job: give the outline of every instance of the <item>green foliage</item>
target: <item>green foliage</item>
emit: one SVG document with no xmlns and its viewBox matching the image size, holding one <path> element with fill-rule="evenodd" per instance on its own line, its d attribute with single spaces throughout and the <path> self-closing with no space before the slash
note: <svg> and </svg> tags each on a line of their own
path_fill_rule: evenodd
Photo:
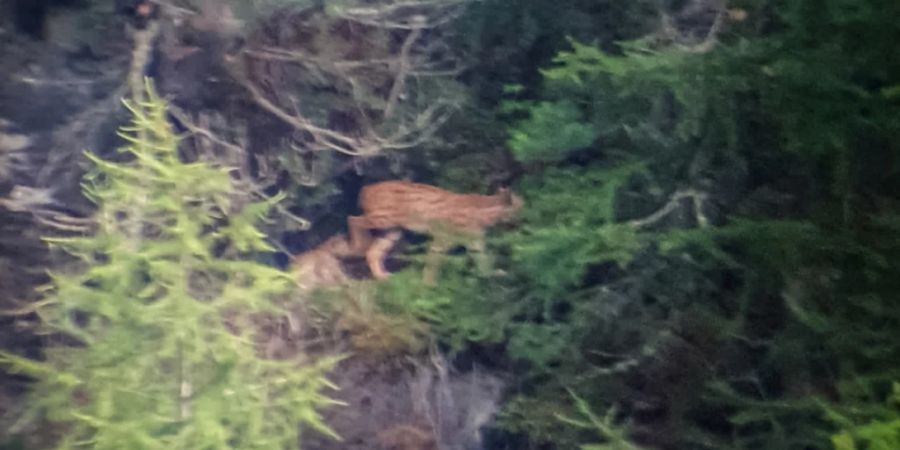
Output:
<svg viewBox="0 0 900 450">
<path fill-rule="evenodd" d="M 450 257 L 435 288 L 422 285 L 419 270 L 405 271 L 379 287 L 378 309 L 403 323 L 424 322 L 437 339 L 457 351 L 471 342 L 501 343 L 518 375 L 519 394 L 502 413 L 503 428 L 526 436 L 533 448 L 599 448 L 597 433 L 624 449 L 636 441 L 661 448 L 810 449 L 892 446 L 896 437 L 896 412 L 882 403 L 898 376 L 900 313 L 897 304 L 899 261 L 900 126 L 896 92 L 900 82 L 900 62 L 891 43 L 900 40 L 900 2 L 885 0 L 728 2 L 748 14 L 745 19 L 725 20 L 709 46 L 689 47 L 681 32 L 708 31 L 705 17 L 680 17 L 678 7 L 695 2 L 527 1 L 516 3 L 485 1 L 470 6 L 455 39 L 477 61 L 467 79 L 474 97 L 491 106 L 505 98 L 497 110 L 454 123 L 452 133 L 464 135 L 428 166 L 437 181 L 469 190 L 482 190 L 500 157 L 492 151 L 503 139 L 495 135 L 502 121 L 508 121 L 506 144 L 527 172 L 514 187 L 527 201 L 517 224 L 490 240 L 502 274 L 480 275 L 467 268 L 469 257 Z M 672 192 L 685 187 L 706 194 L 692 205 L 686 200 L 647 227 L 634 222 L 666 204 Z M 657 24 L 659 6 L 670 9 L 673 27 L 640 39 Z M 594 416 L 586 405 L 616 413 L 615 421 Z M 580 393 L 574 404 L 565 399 L 569 389 Z"/>
<path fill-rule="evenodd" d="M 468 4 L 464 16 L 456 22 L 455 44 L 460 48 L 467 50 L 473 65 L 469 82 L 475 95 L 492 105 L 499 100 L 505 85 L 512 83 L 524 84 L 527 90 L 534 90 L 539 82 L 538 69 L 545 66 L 565 44 L 566 38 L 570 36 L 582 41 L 598 40 L 606 44 L 619 40 L 643 35 L 655 20 L 656 2 L 648 0 L 563 0 L 552 2 L 541 0 L 519 0 L 512 5 L 504 0 L 487 0 Z"/>
<path fill-rule="evenodd" d="M 639 450 L 640 448 L 629 441 L 626 435 L 621 428 L 614 423 L 616 412 L 615 408 L 611 408 L 603 418 L 599 417 L 591 410 L 586 401 L 573 393 L 571 393 L 576 405 L 577 410 L 584 419 L 576 419 L 565 417 L 560 417 L 560 419 L 569 424 L 579 428 L 584 428 L 593 430 L 608 442 L 593 444 L 586 444 L 578 447 L 582 450 Z"/>
<path fill-rule="evenodd" d="M 730 224 L 710 230 L 675 230 L 658 235 L 660 250 L 664 252 L 679 250 L 689 247 L 705 253 L 711 265 L 725 265 L 731 267 L 740 267 L 742 262 L 753 261 L 762 267 L 783 268 L 791 270 L 803 261 L 804 257 L 802 253 L 805 249 L 816 250 L 824 254 L 828 250 L 839 250 L 834 248 L 822 248 L 816 249 L 814 245 L 823 243 L 824 230 L 817 229 L 812 223 L 796 221 L 759 221 L 744 219 L 735 219 Z M 722 248 L 741 244 L 742 252 L 739 256 Z"/>
<path fill-rule="evenodd" d="M 497 426 L 509 432 L 527 435 L 534 442 L 551 443 L 558 448 L 578 448 L 578 437 L 568 433 L 560 433 L 561 428 L 575 428 L 560 422 L 560 416 L 564 414 L 577 414 L 565 401 L 567 397 L 563 394 L 545 398 L 539 398 L 535 395 L 518 395 L 508 400 L 497 418 Z"/>
<path fill-rule="evenodd" d="M 288 8 L 308 8 L 315 5 L 314 0 L 226 0 L 238 18 L 249 21 L 266 17 L 279 9 Z M 196 10 L 203 10 L 204 7 L 209 8 L 209 5 L 200 0 L 180 0 L 185 3 L 183 6 Z"/>
<path fill-rule="evenodd" d="M 255 224 L 271 203 L 252 204 L 238 211 L 231 199 L 234 194 L 227 171 L 200 163 L 183 163 L 178 159 L 177 140 L 166 119 L 166 105 L 148 85 L 148 100 L 138 104 L 125 103 L 134 116 L 131 124 L 121 130 L 128 162 L 113 162 L 88 154 L 95 167 L 85 178 L 84 191 L 97 204 L 96 231 L 88 236 L 47 239 L 82 262 L 79 269 L 52 274 L 52 289 L 35 308 L 49 333 L 62 336 L 46 349 L 45 360 L 38 361 L 3 352 L 0 362 L 10 370 L 35 378 L 30 403 L 33 413 L 64 426 L 58 448 L 122 449 L 189 448 L 291 448 L 298 444 L 300 424 L 335 437 L 316 410 L 333 402 L 319 391 L 331 386 L 322 373 L 336 361 L 328 357 L 303 367 L 292 361 L 265 359 L 255 346 L 255 318 L 282 311 L 275 299 L 292 286 L 288 274 L 244 259 L 250 252 L 269 249 Z"/>
<path fill-rule="evenodd" d="M 584 395 L 586 401 L 605 409 L 617 406 L 643 440 L 674 448 L 832 448 L 895 447 L 896 415 L 879 405 L 898 374 L 900 314 L 896 304 L 900 228 L 896 220 L 900 131 L 896 99 L 890 96 L 900 80 L 900 67 L 890 44 L 900 38 L 897 2 L 837 0 L 823 3 L 810 1 L 754 5 L 746 22 L 725 24 L 714 46 L 704 52 L 647 38 L 621 43 L 617 50 L 572 40 L 542 72 L 544 85 L 538 94 L 519 87 L 508 89 L 503 111 L 513 117 L 509 143 L 519 161 L 553 163 L 553 168 L 537 165 L 520 185 L 527 204 L 517 231 L 508 237 L 512 275 L 521 290 L 510 297 L 513 321 L 507 325 L 509 356 L 525 365 L 526 394 L 509 407 L 505 428 L 526 433 L 535 441 L 563 448 L 584 440 L 574 431 L 541 426 L 530 411 L 570 386 Z M 664 187 L 687 186 L 702 188 L 710 196 L 695 214 L 714 212 L 713 221 L 695 229 L 671 229 L 672 221 L 635 231 L 621 215 L 628 200 Z M 646 424 L 633 405 L 661 404 L 668 414 Z M 641 168 L 608 174 L 599 169 L 625 154 Z M 637 192 L 625 181 L 638 172 L 651 183 Z M 738 177 L 731 167 L 745 167 L 751 177 Z"/>
<path fill-rule="evenodd" d="M 518 228 L 508 239 L 511 243 L 511 259 L 517 270 L 529 279 L 532 295 L 552 296 L 577 286 L 582 280 L 588 265 L 609 261 L 625 265 L 639 246 L 636 230 L 628 225 L 615 222 L 615 208 L 616 196 L 623 184 L 644 168 L 641 164 L 623 164 L 612 168 L 549 170 L 536 177 L 531 177 L 521 182 L 521 191 L 528 207 L 523 210 Z"/>
<path fill-rule="evenodd" d="M 508 144 L 517 159 L 524 162 L 537 161 L 552 161 L 560 159 L 566 156 L 567 152 L 589 146 L 597 136 L 598 132 L 588 124 L 582 123 L 581 113 L 573 102 L 566 101 L 557 102 L 542 102 L 530 108 L 530 118 L 522 123 L 517 129 L 513 130 Z"/>
<path fill-rule="evenodd" d="M 397 316 L 410 316 L 429 325 L 433 333 L 453 351 L 461 350 L 470 342 L 494 343 L 502 341 L 506 332 L 501 325 L 509 322 L 510 309 L 503 304 L 504 295 L 502 286 L 492 284 L 491 279 L 476 277 L 466 263 L 467 258 L 462 256 L 448 256 L 441 265 L 439 281 L 434 287 L 423 284 L 420 270 L 412 269 L 393 275 L 390 280 L 379 288 L 379 305 L 386 314 Z M 495 290 L 496 296 L 486 297 L 482 294 L 491 285 Z"/>
<path fill-rule="evenodd" d="M 835 450 L 856 450 L 864 448 L 875 450 L 884 450 L 900 448 L 900 383 L 894 382 L 892 394 L 888 401 L 889 410 L 883 419 L 873 421 L 863 425 L 853 425 L 852 422 L 848 423 L 846 417 L 839 417 L 840 421 L 846 423 L 848 428 L 833 436 L 832 440 Z"/>
<path fill-rule="evenodd" d="M 733 101 L 729 97 L 746 90 L 743 83 L 734 84 L 722 72 L 727 66 L 718 58 L 733 60 L 730 55 L 709 57 L 674 48 L 653 48 L 651 40 L 638 40 L 621 44 L 622 54 L 615 55 L 596 47 L 569 40 L 572 51 L 562 51 L 553 60 L 553 65 L 541 71 L 545 81 L 544 95 L 553 101 L 512 101 L 503 106 L 508 111 L 527 110 L 529 118 L 513 125 L 509 144 L 520 160 L 527 161 L 535 159 L 558 160 L 572 150 L 581 149 L 594 142 L 595 151 L 610 154 L 625 152 L 636 156 L 658 158 L 660 152 L 694 153 L 688 145 L 704 134 L 726 148 L 735 148 L 737 138 L 734 123 Z M 734 50 L 739 55 L 746 51 Z"/>
</svg>

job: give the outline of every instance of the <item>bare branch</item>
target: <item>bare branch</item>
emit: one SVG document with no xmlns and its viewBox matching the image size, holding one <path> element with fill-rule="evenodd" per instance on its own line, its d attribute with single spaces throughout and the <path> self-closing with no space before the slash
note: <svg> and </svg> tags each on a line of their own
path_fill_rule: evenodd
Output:
<svg viewBox="0 0 900 450">
<path fill-rule="evenodd" d="M 311 121 L 305 117 L 288 113 L 265 97 L 255 85 L 249 80 L 245 78 L 238 81 L 249 91 L 254 100 L 257 104 L 297 130 L 306 131 L 315 136 L 320 143 L 342 153 L 350 155 L 358 155 L 362 154 L 359 149 L 364 147 L 359 141 L 350 137 L 325 128 L 319 127 L 311 123 Z"/>
<path fill-rule="evenodd" d="M 240 155 L 244 155 L 248 152 L 242 147 L 227 141 L 208 129 L 197 125 L 188 117 L 187 113 L 171 103 L 168 111 L 192 133 L 197 136 L 207 139 Z M 236 181 L 239 184 L 242 191 L 247 192 L 262 200 L 266 200 L 270 198 L 248 177 L 241 177 L 241 179 Z M 292 213 L 283 204 L 274 204 L 275 210 L 297 224 L 300 229 L 308 229 L 311 225 L 309 221 Z"/>
<path fill-rule="evenodd" d="M 403 29 L 410 30 L 421 27 L 428 28 L 435 28 L 448 23 L 458 17 L 468 0 L 424 0 L 420 1 L 396 2 L 381 6 L 344 8 L 340 9 L 338 13 L 340 17 L 360 23 L 387 29 Z M 425 17 L 424 12 L 428 13 L 431 17 Z"/>
<path fill-rule="evenodd" d="M 50 188 L 35 188 L 24 186 L 15 186 L 7 198 L 0 198 L 0 205 L 11 211 L 29 213 L 38 223 L 57 230 L 82 233 L 90 230 L 95 222 L 90 218 L 84 218 L 68 215 L 58 211 L 65 208 L 56 199 Z"/>
<path fill-rule="evenodd" d="M 377 138 L 381 147 L 385 149 L 400 149 L 414 147 L 421 144 L 430 137 L 451 117 L 456 105 L 444 102 L 440 102 L 431 106 L 418 116 L 414 122 L 414 131 L 410 131 L 403 129 L 399 130 L 396 134 L 387 139 Z M 442 107 L 448 110 L 440 112 Z"/>
<path fill-rule="evenodd" d="M 136 31 L 134 35 L 134 48 L 132 52 L 132 58 L 128 74 L 127 81 L 130 91 L 131 97 L 135 103 L 142 103 L 144 96 L 144 79 L 145 69 L 150 60 L 152 52 L 152 44 L 158 35 L 161 27 L 157 21 L 151 21 L 145 29 Z"/>
<path fill-rule="evenodd" d="M 237 145 L 231 143 L 226 140 L 219 137 L 211 131 L 196 125 L 190 120 L 186 112 L 173 104 L 168 105 L 168 112 L 174 117 L 193 134 L 205 137 L 211 141 L 228 149 L 243 154 L 245 153 L 245 149 Z"/>
<path fill-rule="evenodd" d="M 422 32 L 422 28 L 414 28 L 407 36 L 401 48 L 397 66 L 395 79 L 387 101 L 384 113 L 384 117 L 389 120 L 392 116 L 400 95 L 404 88 L 406 79 L 410 68 L 409 55 L 411 47 L 420 36 Z M 420 22 L 424 24 L 424 18 L 419 17 Z"/>
<path fill-rule="evenodd" d="M 259 50 L 249 50 L 245 52 L 248 55 L 257 58 L 289 62 L 295 62 L 313 64 L 326 67 L 331 66 L 338 70 L 345 70 L 361 68 L 366 68 L 374 66 L 390 66 L 397 63 L 400 58 L 376 58 L 361 60 L 330 60 L 309 55 L 303 52 L 271 47 L 264 47 Z"/>
<path fill-rule="evenodd" d="M 688 46 L 689 45 L 680 45 L 681 48 L 692 53 L 706 53 L 712 50 L 718 43 L 717 37 L 721 30 L 724 22 L 724 19 L 727 15 L 727 11 L 723 10 L 718 13 L 704 40 L 697 44 Z"/>
<path fill-rule="evenodd" d="M 256 103 L 286 123 L 298 130 L 310 133 L 314 138 L 314 142 L 322 147 L 352 156 L 362 156 L 375 154 L 384 149 L 397 149 L 413 147 L 420 144 L 437 130 L 448 119 L 452 112 L 436 113 L 443 107 L 449 106 L 447 102 L 438 102 L 430 106 L 413 120 L 413 129 L 409 130 L 402 126 L 389 138 L 380 137 L 373 129 L 368 128 L 368 135 L 362 138 L 353 137 L 328 129 L 314 125 L 309 119 L 300 114 L 296 99 L 294 99 L 294 105 L 295 113 L 289 113 L 271 101 L 249 80 L 243 77 L 239 81 L 250 93 Z M 395 105 L 402 91 L 403 83 L 395 81 L 392 100 Z"/>
<path fill-rule="evenodd" d="M 670 14 L 664 11 L 660 11 L 661 26 L 658 34 L 670 41 L 678 48 L 689 53 L 706 53 L 714 49 L 718 42 L 718 37 L 724 25 L 725 19 L 735 17 L 733 11 L 729 10 L 724 2 L 716 1 L 711 5 L 705 2 L 696 2 L 686 7 L 678 15 L 682 17 L 689 17 L 702 14 L 711 7 L 715 12 L 715 18 L 707 30 L 703 39 L 698 42 L 688 34 L 679 30 Z"/>
<path fill-rule="evenodd" d="M 455 113 L 457 101 L 432 99 L 430 77 L 448 77 L 460 73 L 459 63 L 437 33 L 426 33 L 458 16 L 467 0 L 383 0 L 362 5 L 330 7 L 336 13 L 317 16 L 298 16 L 298 22 L 288 19 L 273 26 L 308 26 L 310 31 L 323 32 L 323 20 L 328 30 L 341 29 L 330 46 L 306 48 L 304 39 L 261 36 L 259 44 L 252 45 L 236 58 L 230 58 L 229 68 L 238 82 L 246 88 L 252 101 L 298 132 L 304 151 L 332 151 L 357 158 L 378 155 L 384 151 L 410 148 L 426 142 Z M 297 92 L 299 87 L 304 93 L 298 97 L 289 94 Z M 403 38 L 398 47 L 393 44 L 396 38 Z M 334 107 L 324 106 L 334 101 Z"/>
<path fill-rule="evenodd" d="M 691 189 L 677 191 L 671 196 L 669 200 L 664 206 L 653 213 L 643 218 L 629 221 L 626 223 L 632 227 L 638 229 L 657 223 L 680 206 L 680 202 L 687 198 L 691 199 L 696 220 L 698 224 L 701 228 L 708 226 L 709 222 L 703 211 L 703 207 L 708 197 L 708 193 Z"/>
<path fill-rule="evenodd" d="M 92 219 L 84 218 L 79 218 L 52 213 L 48 213 L 41 211 L 37 211 L 33 216 L 36 221 L 42 225 L 60 231 L 76 233 L 81 234 L 86 233 L 93 229 L 96 223 Z"/>
<path fill-rule="evenodd" d="M 198 14 L 197 12 L 186 8 L 181 7 L 176 5 L 171 2 L 160 0 L 148 0 L 152 3 L 154 3 L 166 9 L 166 12 L 170 15 L 174 17 L 184 17 L 193 16 Z"/>
<path fill-rule="evenodd" d="M 12 190 L 7 198 L 0 198 L 0 205 L 12 211 L 21 212 L 29 212 L 36 209 L 46 208 L 48 206 L 57 204 L 52 191 L 48 188 L 35 188 L 24 186 L 15 186 Z"/>
</svg>

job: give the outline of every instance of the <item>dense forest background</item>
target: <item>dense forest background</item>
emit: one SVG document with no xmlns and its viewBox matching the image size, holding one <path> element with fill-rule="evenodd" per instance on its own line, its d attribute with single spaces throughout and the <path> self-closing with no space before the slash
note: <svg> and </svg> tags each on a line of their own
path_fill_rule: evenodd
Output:
<svg viewBox="0 0 900 450">
<path fill-rule="evenodd" d="M 900 449 L 900 99 L 900 2 L 889 0 L 688 0 L 202 1 L 8 1 L 0 3 L 0 363 L 0 449 L 60 448 L 709 449 Z M 525 200 L 515 221 L 490 229 L 491 271 L 479 270 L 463 248 L 449 252 L 435 286 L 421 282 L 422 247 L 430 236 L 407 233 L 390 260 L 391 279 L 375 282 L 357 256 L 337 265 L 350 281 L 313 292 L 298 289 L 287 256 L 309 251 L 344 228 L 362 186 L 386 179 L 409 179 L 461 192 L 489 194 L 506 185 Z"/>
</svg>

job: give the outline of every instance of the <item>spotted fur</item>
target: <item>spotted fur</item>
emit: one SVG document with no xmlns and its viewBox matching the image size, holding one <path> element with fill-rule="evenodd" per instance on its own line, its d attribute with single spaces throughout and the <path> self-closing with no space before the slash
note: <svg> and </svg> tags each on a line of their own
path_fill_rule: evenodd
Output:
<svg viewBox="0 0 900 450">
<path fill-rule="evenodd" d="M 350 280 L 342 267 L 341 258 L 353 256 L 350 244 L 346 236 L 341 233 L 328 239 L 318 246 L 310 250 L 294 256 L 292 260 L 291 269 L 300 288 L 306 291 L 321 287 L 340 285 Z"/>
<path fill-rule="evenodd" d="M 359 205 L 363 212 L 361 216 L 350 216 L 348 220 L 352 250 L 365 253 L 370 269 L 376 278 L 383 279 L 389 275 L 383 265 L 385 256 L 393 244 L 400 239 L 399 228 L 425 234 L 431 234 L 433 238 L 424 275 L 426 282 L 433 282 L 436 258 L 453 244 L 461 244 L 480 253 L 484 252 L 484 235 L 487 228 L 499 223 L 509 221 L 523 205 L 522 199 L 504 187 L 493 195 L 467 194 L 455 193 L 430 185 L 405 181 L 386 181 L 366 186 L 360 191 Z M 373 241 L 369 230 L 389 230 L 393 232 Z"/>
</svg>

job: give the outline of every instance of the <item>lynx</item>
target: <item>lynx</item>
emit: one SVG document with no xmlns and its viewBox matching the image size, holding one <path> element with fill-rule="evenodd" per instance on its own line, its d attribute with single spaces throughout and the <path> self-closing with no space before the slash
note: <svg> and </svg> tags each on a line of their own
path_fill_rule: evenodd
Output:
<svg viewBox="0 0 900 450">
<path fill-rule="evenodd" d="M 433 237 L 427 256 L 423 278 L 426 283 L 433 284 L 438 257 L 455 244 L 462 244 L 481 257 L 480 264 L 484 269 L 484 235 L 488 227 L 511 220 L 523 204 L 522 199 L 504 187 L 493 195 L 461 194 L 447 191 L 431 185 L 402 181 L 386 181 L 366 186 L 360 192 L 359 205 L 363 212 L 361 216 L 352 216 L 348 218 L 351 248 L 355 251 L 365 252 L 367 262 L 374 277 L 378 279 L 388 278 L 389 274 L 384 267 L 384 258 L 387 252 L 401 237 L 400 229 L 429 234 Z M 373 241 L 369 230 L 389 230 L 388 234 Z"/>
<path fill-rule="evenodd" d="M 337 285 L 346 283 L 349 279 L 341 264 L 341 257 L 353 256 L 350 245 L 345 235 L 339 234 L 328 239 L 314 249 L 295 255 L 292 259 L 291 269 L 301 290 L 308 291 L 320 287 Z"/>
</svg>

